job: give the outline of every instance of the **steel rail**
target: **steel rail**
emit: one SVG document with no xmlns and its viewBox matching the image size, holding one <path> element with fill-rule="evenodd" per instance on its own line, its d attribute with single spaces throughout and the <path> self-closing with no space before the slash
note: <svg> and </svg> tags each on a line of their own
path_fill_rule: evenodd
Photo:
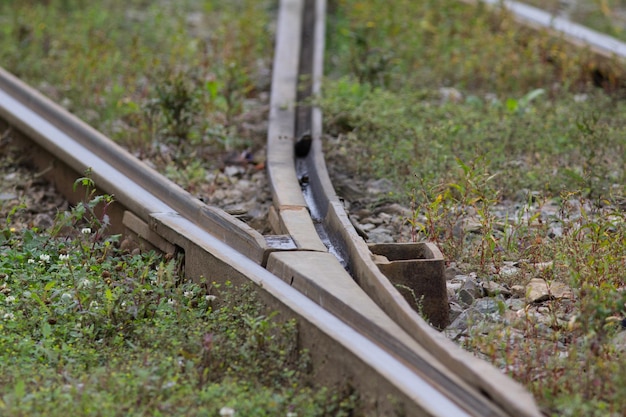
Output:
<svg viewBox="0 0 626 417">
<path fill-rule="evenodd" d="M 279 17 L 271 95 L 267 168 L 273 195 L 273 225 L 276 232 L 292 236 L 299 251 L 309 251 L 308 255 L 278 252 L 271 253 L 267 268 L 349 323 L 362 328 L 366 319 L 377 326 L 368 325 L 370 337 L 401 357 L 419 372 L 432 379 L 454 399 L 468 408 L 473 415 L 496 415 L 535 416 L 540 414 L 528 392 L 487 363 L 476 359 L 452 343 L 427 324 L 408 303 L 373 260 L 374 256 L 363 240 L 358 236 L 333 188 L 326 169 L 321 145 L 322 119 L 320 109 L 310 106 L 306 92 L 318 95 L 322 76 L 325 0 L 283 0 Z M 298 155 L 298 142 L 306 133 L 312 137 L 311 150 L 305 155 Z M 424 349 L 439 362 L 436 369 L 430 369 L 420 355 L 424 355 Z M 426 280 L 432 277 L 418 276 L 409 279 Z M 445 281 L 430 284 L 442 286 L 445 294 Z M 428 247 L 431 251 L 439 253 L 435 247 Z M 372 307 L 372 299 L 379 308 Z"/>
<path fill-rule="evenodd" d="M 0 69 L 0 118 L 28 143 L 30 157 L 42 169 L 52 166 L 47 177 L 74 202 L 79 198 L 70 188 L 75 178 L 88 168 L 99 189 L 116 197 L 112 216 L 117 229 L 167 253 L 184 252 L 185 274 L 193 278 L 210 276 L 241 283 L 254 282 L 264 300 L 285 317 L 296 317 L 301 325 L 301 344 L 313 353 L 316 377 L 337 384 L 347 378 L 355 388 L 369 394 L 363 410 L 378 416 L 402 406 L 407 415 L 458 416 L 540 416 L 530 394 L 484 361 L 479 361 L 449 341 L 421 319 L 381 270 L 386 264 L 373 262 L 375 248 L 368 247 L 357 235 L 333 189 L 326 170 L 321 147 L 322 119 L 320 110 L 305 102 L 309 96 L 319 93 L 322 74 L 325 4 L 323 0 L 283 0 L 279 11 L 268 139 L 268 174 L 271 180 L 274 205 L 271 220 L 277 235 L 264 236 L 220 210 L 205 205 L 133 157 L 111 141 L 6 72 Z M 310 150 L 294 159 L 294 140 L 310 135 Z M 430 253 L 438 254 L 436 247 L 426 245 Z"/>
<path fill-rule="evenodd" d="M 565 40 L 577 47 L 589 48 L 594 54 L 605 59 L 622 58 L 626 57 L 626 43 L 607 35 L 570 21 L 562 17 L 556 16 L 538 8 L 515 1 L 507 0 L 460 0 L 464 3 L 475 5 L 479 3 L 484 3 L 495 8 L 502 8 L 511 12 L 515 20 L 525 26 L 538 30 L 547 30 L 556 35 L 560 36 Z"/>
<path fill-rule="evenodd" d="M 198 226 L 196 216 L 186 216 L 183 212 L 193 213 L 194 204 L 182 212 L 175 209 L 186 203 L 179 198 L 186 193 L 136 159 L 128 158 L 122 170 L 116 168 L 127 153 L 119 147 L 111 146 L 112 151 L 99 156 L 98 142 L 90 142 L 98 134 L 79 120 L 0 69 L 0 115 L 2 127 L 13 129 L 12 136 L 20 140 L 27 154 L 71 200 L 78 201 L 80 193 L 74 193 L 69 185 L 88 167 L 99 190 L 115 195 L 113 219 L 119 229 L 138 234 L 140 238 L 166 252 L 183 251 L 185 275 L 195 279 L 203 276 L 242 284 L 252 281 L 264 301 L 273 309 L 280 311 L 285 319 L 296 317 L 300 327 L 299 343 L 311 352 L 316 379 L 338 385 L 349 380 L 351 386 L 367 395 L 363 411 L 372 415 L 384 415 L 400 407 L 410 416 L 469 416 L 462 408 L 431 386 L 430 381 L 415 373 L 405 362 L 329 312 L 264 268 L 256 260 L 226 244 L 222 236 Z M 242 225 L 224 212 L 222 217 L 230 221 L 234 233 Z M 150 182 L 140 175 L 129 177 L 126 171 L 151 174 Z M 157 195 L 163 187 L 171 191 L 171 195 L 163 197 Z M 219 221 L 216 230 L 221 231 L 223 224 Z M 70 127 L 81 123 L 79 131 Z M 12 95 L 8 91 L 25 93 Z"/>
</svg>

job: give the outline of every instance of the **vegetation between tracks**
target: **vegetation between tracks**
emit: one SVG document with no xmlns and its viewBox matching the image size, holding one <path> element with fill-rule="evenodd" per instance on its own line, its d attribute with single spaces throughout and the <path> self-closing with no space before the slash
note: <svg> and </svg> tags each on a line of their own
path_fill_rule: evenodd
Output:
<svg viewBox="0 0 626 417">
<path fill-rule="evenodd" d="M 353 396 L 313 387 L 307 383 L 308 354 L 297 347 L 297 327 L 295 322 L 280 323 L 274 314 L 266 314 L 251 288 L 234 288 L 231 284 L 220 285 L 206 281 L 196 284 L 184 281 L 177 273 L 178 259 L 165 260 L 153 253 L 132 254 L 117 248 L 116 236 L 105 236 L 107 216 L 96 216 L 94 210 L 99 203 L 103 208 L 112 201 L 106 196 L 98 196 L 78 205 L 70 212 L 60 213 L 50 231 L 32 229 L 14 230 L 11 215 L 0 230 L 0 414 L 8 416 L 27 416 L 212 415 L 297 416 L 347 415 L 357 400 Z"/>
<path fill-rule="evenodd" d="M 442 246 L 449 260 L 496 281 L 524 284 L 531 276 L 569 283 L 576 293 L 571 304 L 554 299 L 545 305 L 554 319 L 547 327 L 529 318 L 487 329 L 476 326 L 466 347 L 483 354 L 529 387 L 548 412 L 564 415 L 604 415 L 626 409 L 622 372 L 624 360 L 610 340 L 619 331 L 613 320 L 624 317 L 623 303 L 625 235 L 623 223 L 624 174 L 624 105 L 619 62 L 608 63 L 608 72 L 597 72 L 598 64 L 585 51 L 576 51 L 553 38 L 518 28 L 506 13 L 490 13 L 484 6 L 470 7 L 454 1 L 329 0 L 328 74 L 322 102 L 329 131 L 336 137 L 329 150 L 351 156 L 347 165 L 365 175 L 393 178 L 401 191 L 389 197 L 416 203 L 415 228 Z M 52 0 L 45 2 L 27 0 L 1 2 L 0 58 L 4 66 L 65 105 L 88 122 L 141 155 L 149 158 L 166 174 L 191 190 L 202 182 L 216 158 L 205 158 L 206 165 L 192 158 L 250 146 L 264 136 L 253 129 L 242 128 L 250 119 L 250 103 L 261 104 L 271 56 L 271 12 L 276 2 L 256 1 L 229 2 L 203 1 L 168 2 Z M 499 205 L 526 207 L 531 214 L 550 201 L 560 205 L 562 236 L 550 238 L 539 217 L 520 215 L 519 221 L 502 221 L 494 213 Z M 499 273 L 505 261 L 529 261 L 527 265 L 555 261 L 549 269 L 526 268 L 523 274 L 511 278 Z M 478 216 L 481 232 L 462 235 L 449 233 L 469 212 Z M 16 392 L 28 395 L 28 381 L 16 384 Z M 189 300 L 170 288 L 179 307 Z M 585 209 L 568 218 L 573 204 Z M 199 350 L 204 333 L 194 335 Z M 37 256 L 28 268 L 42 267 Z M 570 320 L 561 320 L 563 309 Z M 153 386 L 142 379 L 141 387 Z"/>
<path fill-rule="evenodd" d="M 272 24 L 277 4 L 270 0 L 228 2 L 209 0 L 160 1 L 156 2 L 108 0 L 95 2 L 82 0 L 8 0 L 0 3 L 0 61 L 4 67 L 142 158 L 149 159 L 165 175 L 191 189 L 203 182 L 206 172 L 220 167 L 221 155 L 226 152 L 259 147 L 266 138 L 256 125 L 266 120 L 263 93 L 269 90 L 272 40 Z"/>
<path fill-rule="evenodd" d="M 355 396 L 309 385 L 307 353 L 297 350 L 297 325 L 292 322 L 283 323 L 262 308 L 251 289 L 219 287 L 208 281 L 198 284 L 180 281 L 176 260 L 166 260 L 152 253 L 132 255 L 119 250 L 115 237 L 105 237 L 91 210 L 98 201 L 90 199 L 56 221 L 57 230 L 13 230 L 10 217 L 0 229 L 0 298 L 0 415 L 219 415 L 280 415 L 347 415 L 355 404 Z M 205 183 L 206 172 L 220 167 L 222 153 L 243 150 L 266 139 L 256 125 L 266 120 L 263 93 L 268 89 L 272 38 L 271 27 L 277 5 L 272 1 L 161 1 L 12 0 L 0 2 L 0 61 L 3 66 L 158 168 L 190 191 Z"/>
<path fill-rule="evenodd" d="M 621 370 L 626 364 L 618 338 L 622 335 L 619 323 L 626 315 L 626 282 L 625 159 L 626 111 L 618 62 L 609 63 L 610 78 L 598 77 L 599 63 L 584 50 L 576 50 L 541 32 L 534 33 L 517 26 L 506 12 L 490 12 L 485 6 L 470 7 L 455 1 L 377 1 L 339 0 L 331 2 L 326 83 L 321 101 L 331 136 L 326 150 L 343 155 L 347 166 L 366 176 L 391 178 L 405 191 L 385 197 L 412 202 L 415 212 L 407 221 L 414 227 L 416 237 L 438 242 L 449 262 L 498 284 L 524 286 L 533 278 L 564 283 L 573 290 L 568 299 L 552 299 L 520 309 L 517 315 L 508 312 L 502 296 L 494 295 L 500 313 L 471 325 L 463 340 L 463 345 L 528 386 L 548 415 L 619 416 L 625 408 L 625 382 Z M 506 274 L 506 265 L 520 265 L 515 274 Z M 546 216 L 548 204 L 558 208 Z"/>
</svg>

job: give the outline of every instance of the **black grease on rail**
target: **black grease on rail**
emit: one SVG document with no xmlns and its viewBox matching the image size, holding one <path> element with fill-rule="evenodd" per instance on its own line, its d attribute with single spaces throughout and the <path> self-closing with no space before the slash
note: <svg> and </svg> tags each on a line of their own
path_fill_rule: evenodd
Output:
<svg viewBox="0 0 626 417">
<path fill-rule="evenodd" d="M 297 140 L 295 144 L 295 153 L 296 157 L 303 158 L 307 156 L 310 150 L 312 142 L 312 137 L 311 132 L 307 131 L 300 136 Z"/>
</svg>

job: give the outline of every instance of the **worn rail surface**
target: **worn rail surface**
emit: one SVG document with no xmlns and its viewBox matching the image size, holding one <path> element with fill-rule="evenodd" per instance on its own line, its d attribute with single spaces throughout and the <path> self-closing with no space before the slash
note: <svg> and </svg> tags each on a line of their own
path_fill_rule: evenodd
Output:
<svg viewBox="0 0 626 417">
<path fill-rule="evenodd" d="M 424 297 L 432 324 L 443 326 L 448 318 L 442 257 L 435 246 L 427 243 L 402 245 L 367 245 L 354 230 L 340 200 L 336 196 L 326 169 L 321 146 L 322 114 L 306 100 L 319 92 L 323 70 L 325 0 L 282 0 L 279 8 L 272 87 L 267 164 L 274 202 L 269 218 L 275 234 L 264 236 L 219 209 L 207 206 L 139 161 L 111 141 L 5 71 L 0 70 L 0 123 L 19 139 L 30 159 L 70 201 L 77 201 L 83 193 L 71 189 L 75 179 L 89 168 L 99 190 L 114 195 L 116 202 L 110 209 L 113 233 L 123 233 L 164 252 L 184 254 L 184 273 L 193 280 L 202 276 L 239 283 L 254 282 L 267 307 L 281 312 L 281 317 L 298 319 L 301 346 L 310 350 L 314 365 L 313 374 L 320 382 L 337 385 L 348 383 L 361 394 L 363 415 L 459 416 L 541 416 L 530 394 L 486 362 L 482 362 L 449 341 L 416 313 L 414 306 L 397 289 L 408 287 Z"/>
<path fill-rule="evenodd" d="M 525 26 L 538 30 L 546 30 L 577 47 L 587 48 L 598 57 L 605 59 L 623 59 L 626 55 L 626 43 L 607 35 L 570 21 L 537 8 L 520 2 L 508 0 L 461 0 L 462 2 L 474 5 L 480 2 L 495 8 L 503 8 L 509 11 L 513 16 L 516 21 Z"/>
</svg>

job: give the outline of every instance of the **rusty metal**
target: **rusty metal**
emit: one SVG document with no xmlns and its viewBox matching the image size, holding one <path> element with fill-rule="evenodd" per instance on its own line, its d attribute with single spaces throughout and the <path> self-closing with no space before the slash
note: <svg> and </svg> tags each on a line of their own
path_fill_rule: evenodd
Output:
<svg viewBox="0 0 626 417">
<path fill-rule="evenodd" d="M 419 297 L 425 297 L 422 307 L 439 327 L 447 322 L 441 255 L 431 244 L 368 246 L 357 234 L 334 191 L 325 166 L 321 145 L 323 119 L 319 109 L 301 102 L 320 91 L 323 64 L 325 0 L 282 0 L 279 14 L 270 114 L 267 163 L 274 201 L 270 219 L 275 235 L 263 236 L 217 208 L 208 207 L 125 152 L 114 143 L 0 69 L 0 117 L 22 137 L 41 147 L 32 158 L 41 167 L 53 164 L 48 176 L 74 200 L 70 185 L 88 166 L 99 189 L 115 196 L 117 202 L 114 208 L 116 226 L 139 242 L 169 253 L 184 253 L 184 272 L 189 278 L 214 277 L 239 283 L 253 282 L 269 308 L 280 311 L 282 317 L 299 319 L 301 345 L 312 352 L 316 379 L 336 385 L 347 380 L 366 397 L 361 412 L 366 415 L 385 415 L 401 407 L 408 416 L 540 416 L 530 394 L 490 365 L 476 359 L 446 339 L 422 319 L 397 288 L 398 284 L 409 288 Z M 310 137 L 310 150 L 295 152 L 296 138 Z M 300 181 L 305 174 L 309 181 Z"/>
<path fill-rule="evenodd" d="M 304 90 L 315 96 L 319 91 L 322 75 L 325 1 L 283 0 L 278 20 L 277 47 L 274 63 L 268 135 L 268 173 L 274 199 L 273 222 L 278 228 L 275 232 L 298 236 L 293 240 L 310 243 L 297 246 L 311 253 L 299 254 L 275 252 L 269 256 L 268 269 L 309 295 L 312 299 L 349 323 L 360 325 L 367 317 L 370 337 L 385 347 L 391 342 L 396 352 L 402 352 L 406 361 L 419 367 L 414 361 L 415 341 L 449 370 L 437 374 L 442 378 L 452 378 L 441 387 L 461 405 L 461 398 L 473 398 L 463 403 L 473 415 L 498 415 L 535 416 L 540 415 L 532 398 L 522 387 L 491 366 L 479 361 L 444 338 L 426 323 L 375 263 L 369 247 L 357 234 L 333 188 L 326 169 L 321 146 L 322 120 L 320 109 L 310 106 L 305 95 L 298 93 L 300 72 L 306 74 Z M 412 284 L 424 297 L 424 302 L 439 327 L 447 323 L 447 299 L 441 259 L 419 268 L 419 254 L 415 253 L 416 258 L 406 260 L 404 269 L 398 261 L 391 267 L 381 266 L 394 280 Z M 310 152 L 304 157 L 294 158 L 295 139 L 304 131 L 312 137 Z M 400 246 L 390 245 L 387 252 L 401 252 Z M 432 292 L 418 283 L 431 282 Z M 296 43 L 302 51 L 298 55 L 295 49 L 286 50 L 281 48 L 295 48 Z M 319 233 L 319 239 L 309 233 L 313 228 Z M 427 271 L 428 277 L 414 275 Z M 312 214 L 310 219 L 303 218 L 306 212 Z M 297 181 L 306 176 L 307 182 Z"/>
<path fill-rule="evenodd" d="M 449 324 L 449 308 L 446 284 L 444 273 L 445 268 L 443 256 L 435 244 L 424 242 L 419 243 L 393 244 L 368 244 L 370 250 L 374 256 L 373 260 L 380 270 L 404 297 L 414 310 L 418 311 L 430 323 L 441 330 Z"/>
</svg>

